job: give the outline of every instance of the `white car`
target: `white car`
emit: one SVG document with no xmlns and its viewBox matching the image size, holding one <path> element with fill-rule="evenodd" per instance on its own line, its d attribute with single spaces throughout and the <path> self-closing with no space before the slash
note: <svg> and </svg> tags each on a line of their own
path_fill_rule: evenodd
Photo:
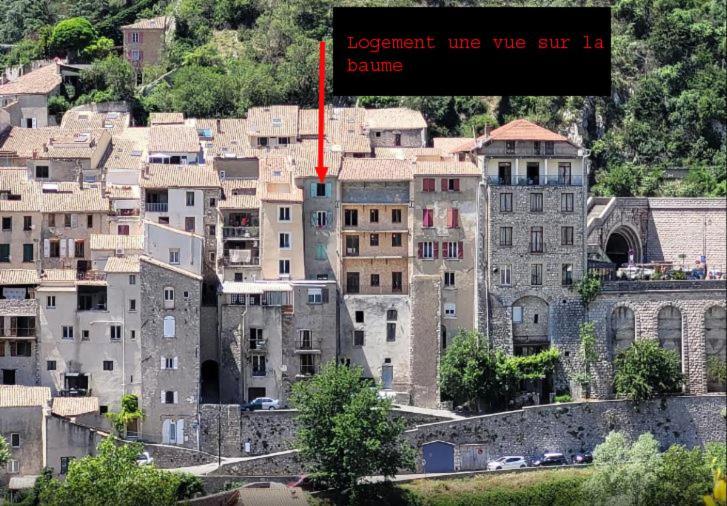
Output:
<svg viewBox="0 0 727 506">
<path fill-rule="evenodd" d="M 504 456 L 500 458 L 489 462 L 488 461 L 487 468 L 489 470 L 493 470 L 516 469 L 528 467 L 528 464 L 526 460 L 523 456 Z"/>
<path fill-rule="evenodd" d="M 267 410 L 271 410 L 280 409 L 280 403 L 278 399 L 274 399 L 266 397 L 259 397 L 248 403 L 241 405 L 241 411 Z"/>
<path fill-rule="evenodd" d="M 136 457 L 136 461 L 137 465 L 141 466 L 150 465 L 153 463 L 154 459 L 150 456 L 149 452 L 143 452 Z"/>
</svg>

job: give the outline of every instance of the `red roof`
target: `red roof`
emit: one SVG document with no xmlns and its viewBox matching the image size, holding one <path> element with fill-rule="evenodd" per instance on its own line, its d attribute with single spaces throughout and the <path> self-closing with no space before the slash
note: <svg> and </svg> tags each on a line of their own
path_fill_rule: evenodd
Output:
<svg viewBox="0 0 727 506">
<path fill-rule="evenodd" d="M 568 139 L 527 120 L 523 119 L 517 119 L 497 128 L 486 135 L 481 136 L 476 140 L 513 141 L 519 140 L 536 141 L 555 141 L 568 142 Z M 475 140 L 470 140 L 453 150 L 452 152 L 469 151 L 475 148 Z"/>
</svg>

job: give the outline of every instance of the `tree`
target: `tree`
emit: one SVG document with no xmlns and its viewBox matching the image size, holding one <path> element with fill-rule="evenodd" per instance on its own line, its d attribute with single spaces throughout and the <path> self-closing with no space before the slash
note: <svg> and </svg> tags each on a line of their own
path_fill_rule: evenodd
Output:
<svg viewBox="0 0 727 506">
<path fill-rule="evenodd" d="M 577 375 L 576 380 L 586 392 L 584 396 L 589 397 L 589 393 L 588 389 L 592 381 L 591 367 L 595 364 L 598 359 L 598 354 L 596 348 L 596 343 L 595 324 L 592 322 L 585 322 L 580 325 L 579 329 L 580 347 L 579 351 L 584 365 L 584 370 L 582 375 Z"/>
<path fill-rule="evenodd" d="M 658 396 L 679 391 L 683 382 L 683 377 L 678 356 L 674 351 L 663 349 L 655 340 L 639 340 L 618 354 L 614 362 L 615 373 L 614 388 L 616 395 L 638 402 Z"/>
<path fill-rule="evenodd" d="M 95 42 L 97 38 L 97 33 L 89 21 L 83 17 L 76 17 L 63 20 L 56 24 L 52 32 L 50 39 L 50 48 L 53 54 L 71 57 L 77 57 L 83 49 Z"/>
<path fill-rule="evenodd" d="M 581 302 L 585 309 L 588 310 L 589 304 L 597 297 L 601 290 L 602 283 L 600 278 L 596 272 L 589 271 L 583 278 L 576 283 L 576 289 L 581 298 Z"/>
<path fill-rule="evenodd" d="M 642 504 L 647 495 L 646 491 L 653 487 L 657 479 L 656 469 L 662 458 L 659 452 L 659 444 L 650 433 L 641 434 L 636 442 L 632 444 L 624 433 L 618 432 L 611 432 L 606 438 L 604 442 L 598 445 L 593 452 L 594 464 L 594 470 L 593 474 L 586 484 L 586 488 L 594 504 L 630 505 L 636 506 Z"/>
<path fill-rule="evenodd" d="M 0 434 L 0 468 L 5 466 L 5 465 L 11 457 L 10 448 L 7 442 L 4 437 Z"/>
<path fill-rule="evenodd" d="M 105 37 L 99 37 L 97 40 L 84 48 L 82 53 L 84 57 L 90 61 L 106 58 L 108 56 L 113 52 L 115 44 L 112 39 Z"/>
<path fill-rule="evenodd" d="M 125 436 L 125 431 L 129 424 L 134 422 L 143 418 L 143 411 L 139 408 L 138 397 L 132 394 L 125 394 L 121 400 L 121 409 L 117 412 L 110 412 L 106 414 L 107 417 L 111 422 L 117 434 L 121 436 Z"/>
<path fill-rule="evenodd" d="M 134 98 L 133 76 L 134 72 L 129 62 L 117 55 L 111 55 L 102 60 L 95 61 L 90 69 L 82 71 L 81 79 L 86 98 L 79 97 L 79 103 L 91 102 L 118 101 L 130 101 Z"/>
<path fill-rule="evenodd" d="M 661 459 L 656 469 L 655 480 L 651 487 L 649 487 L 644 495 L 644 506 L 658 506 L 670 504 L 701 506 L 703 495 L 709 491 L 712 481 L 712 473 L 705 459 L 704 453 L 698 447 L 688 451 L 683 445 L 673 445 L 661 455 Z"/>
<path fill-rule="evenodd" d="M 362 378 L 362 370 L 359 366 L 347 367 L 331 362 L 323 367 L 320 373 L 309 380 L 294 384 L 290 402 L 299 410 L 297 418 L 298 426 L 297 440 L 301 456 L 312 468 L 316 475 L 328 484 L 340 490 L 350 490 L 355 496 L 360 478 L 369 475 L 393 476 L 402 468 L 413 468 L 414 454 L 412 447 L 401 439 L 405 426 L 404 421 L 390 416 L 391 400 L 378 398 L 376 389 Z"/>
<path fill-rule="evenodd" d="M 40 493 L 40 504 L 51 506 L 62 506 L 74 504 L 91 505 L 113 504 L 119 506 L 134 506 L 139 504 L 174 505 L 181 500 L 190 498 L 202 491 L 201 483 L 198 478 L 189 475 L 161 470 L 153 466 L 138 466 L 135 459 L 144 446 L 139 443 L 117 445 L 111 437 L 102 440 L 97 449 L 97 455 L 74 460 L 70 464 L 65 480 L 52 479 L 46 482 Z"/>
</svg>

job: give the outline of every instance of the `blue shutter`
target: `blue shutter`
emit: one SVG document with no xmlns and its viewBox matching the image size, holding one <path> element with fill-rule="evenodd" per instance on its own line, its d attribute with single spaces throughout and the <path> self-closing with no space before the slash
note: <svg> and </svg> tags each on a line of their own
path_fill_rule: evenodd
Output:
<svg viewBox="0 0 727 506">
<path fill-rule="evenodd" d="M 316 183 L 310 183 L 310 197 L 312 198 L 316 197 Z"/>
<path fill-rule="evenodd" d="M 332 183 L 328 182 L 330 183 L 325 183 L 325 193 L 326 197 L 331 197 L 332 195 Z"/>
</svg>

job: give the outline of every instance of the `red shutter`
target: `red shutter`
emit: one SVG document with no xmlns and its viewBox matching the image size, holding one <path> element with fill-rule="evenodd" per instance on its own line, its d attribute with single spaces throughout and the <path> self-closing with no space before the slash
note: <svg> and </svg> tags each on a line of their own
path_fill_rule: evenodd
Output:
<svg viewBox="0 0 727 506">
<path fill-rule="evenodd" d="M 422 242 L 418 242 L 418 251 L 417 256 L 418 258 L 422 258 L 423 254 L 423 244 Z"/>
<path fill-rule="evenodd" d="M 143 62 L 144 57 L 143 56 L 143 51 L 139 51 L 139 61 L 142 62 Z"/>
<path fill-rule="evenodd" d="M 438 241 L 434 241 L 433 244 L 433 258 L 436 259 L 438 258 L 438 248 L 439 244 Z"/>
<path fill-rule="evenodd" d="M 460 241 L 458 243 L 458 257 L 459 259 L 463 259 L 463 243 L 464 242 Z"/>
<path fill-rule="evenodd" d="M 140 32 L 139 35 L 139 39 L 138 39 L 140 44 L 143 43 L 143 36 L 144 36 L 143 32 Z"/>
<path fill-rule="evenodd" d="M 460 180 L 458 179 L 454 179 L 454 181 L 453 185 L 454 191 L 460 191 Z"/>
<path fill-rule="evenodd" d="M 458 211 L 458 209 L 454 208 L 452 210 L 451 208 L 452 218 L 452 223 L 451 227 L 454 228 L 459 228 Z"/>
<path fill-rule="evenodd" d="M 448 191 L 447 186 L 447 180 L 446 178 L 442 178 L 441 181 L 441 191 Z"/>
<path fill-rule="evenodd" d="M 448 228 L 452 228 L 453 227 L 452 223 L 453 217 L 452 209 L 448 207 L 446 216 L 447 222 L 447 226 Z"/>
</svg>

